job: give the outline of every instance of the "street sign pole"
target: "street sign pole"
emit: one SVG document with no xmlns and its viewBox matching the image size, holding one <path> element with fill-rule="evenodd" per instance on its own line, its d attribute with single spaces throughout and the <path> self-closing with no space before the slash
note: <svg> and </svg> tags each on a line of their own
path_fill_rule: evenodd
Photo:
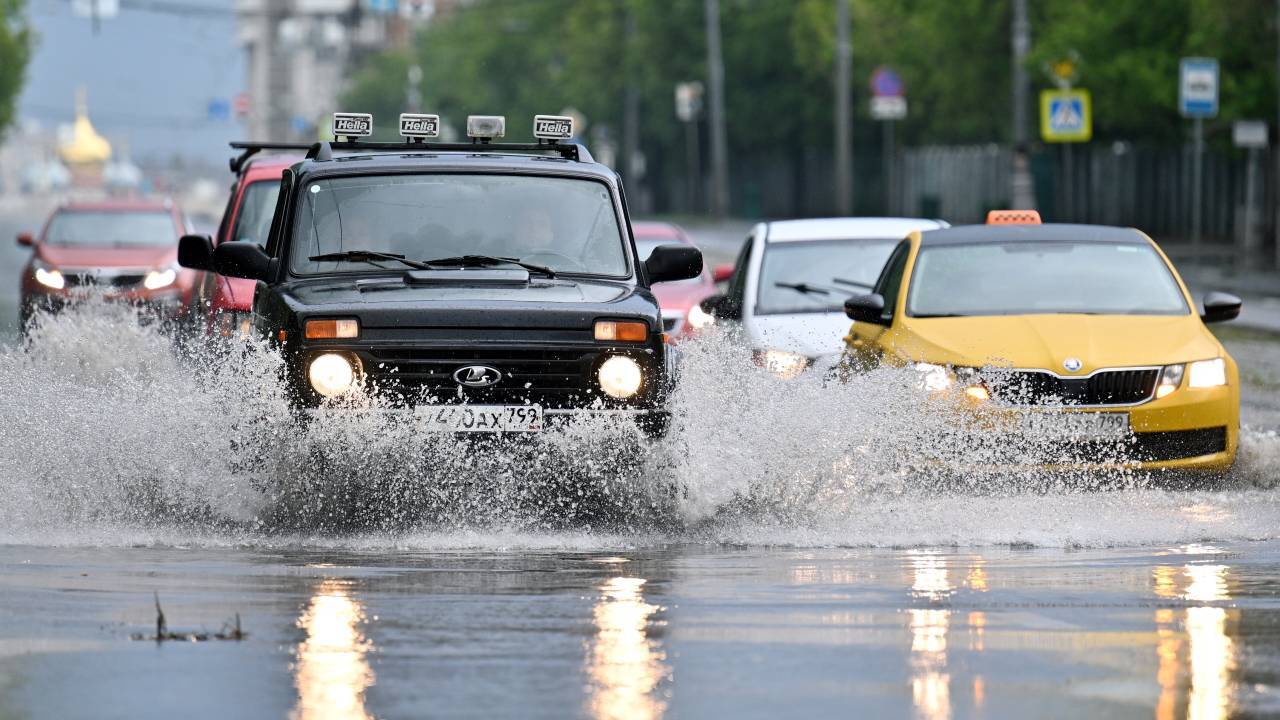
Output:
<svg viewBox="0 0 1280 720">
<path fill-rule="evenodd" d="M 1253 120 L 1240 120 L 1233 124 L 1233 145 L 1246 150 L 1246 178 L 1242 227 L 1237 234 L 1237 259 L 1242 267 L 1257 267 L 1261 260 L 1262 236 L 1260 230 L 1258 206 L 1259 185 L 1258 176 L 1262 152 L 1269 144 L 1269 129 L 1265 121 Z"/>
<path fill-rule="evenodd" d="M 907 102 L 904 85 L 898 73 L 888 66 L 880 66 L 873 71 L 870 81 L 871 97 L 870 111 L 872 118 L 882 123 L 882 154 L 885 214 L 892 215 L 897 204 L 897 181 L 895 135 L 895 123 L 907 116 Z"/>
<path fill-rule="evenodd" d="M 849 0 L 837 0 L 835 71 L 835 118 L 835 210 L 838 215 L 850 215 L 852 210 L 852 138 L 851 81 L 850 77 L 852 56 L 849 26 L 850 21 Z"/>
<path fill-rule="evenodd" d="M 1197 245 L 1201 242 L 1202 226 L 1203 180 L 1203 119 L 1197 116 L 1193 122 L 1192 202 L 1191 213 L 1191 241 L 1193 245 Z"/>
<path fill-rule="evenodd" d="M 883 129 L 884 161 L 885 193 L 885 204 L 886 214 L 890 216 L 895 215 L 894 207 L 896 194 L 895 163 L 895 146 L 894 129 L 895 121 L 891 120 L 882 121 Z"/>
<path fill-rule="evenodd" d="M 1203 164 L 1204 160 L 1203 119 L 1216 117 L 1218 109 L 1219 67 L 1217 60 L 1212 58 L 1189 57 L 1181 59 L 1179 69 L 1179 108 L 1181 116 L 1193 119 L 1193 144 L 1190 242 L 1195 246 L 1201 242 L 1203 229 Z"/>
</svg>

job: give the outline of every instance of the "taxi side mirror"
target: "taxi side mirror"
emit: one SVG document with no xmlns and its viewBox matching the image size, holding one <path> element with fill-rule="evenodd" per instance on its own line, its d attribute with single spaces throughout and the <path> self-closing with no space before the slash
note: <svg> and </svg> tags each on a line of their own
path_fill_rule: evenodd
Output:
<svg viewBox="0 0 1280 720">
<path fill-rule="evenodd" d="M 884 316 L 885 301 L 882 295 L 874 293 L 848 298 L 844 304 L 845 314 L 854 321 L 884 325 L 888 326 L 889 322 Z"/>
<path fill-rule="evenodd" d="M 183 267 L 199 270 L 211 270 L 214 250 L 212 239 L 209 235 L 189 234 L 181 237 L 178 246 L 178 263 Z"/>
<path fill-rule="evenodd" d="M 35 241 L 33 234 L 29 232 L 22 232 L 16 235 L 16 239 L 17 245 L 23 247 L 34 247 Z"/>
<path fill-rule="evenodd" d="M 732 278 L 736 267 L 732 264 L 721 264 L 716 266 L 713 271 L 713 278 L 716 283 L 727 282 Z"/>
<path fill-rule="evenodd" d="M 699 277 L 703 268 L 703 259 L 701 251 L 689 245 L 672 244 L 655 247 L 645 262 L 645 267 L 650 283 L 684 280 Z"/>
<path fill-rule="evenodd" d="M 1229 321 L 1235 319 L 1240 313 L 1242 306 L 1242 300 L 1234 295 L 1221 292 L 1209 292 L 1203 298 L 1204 312 L 1201 317 L 1204 323 L 1213 323 Z"/>
<path fill-rule="evenodd" d="M 212 256 L 212 271 L 225 276 L 257 280 L 266 280 L 269 274 L 271 261 L 262 248 L 252 241 L 234 241 L 222 243 L 214 250 Z"/>
</svg>

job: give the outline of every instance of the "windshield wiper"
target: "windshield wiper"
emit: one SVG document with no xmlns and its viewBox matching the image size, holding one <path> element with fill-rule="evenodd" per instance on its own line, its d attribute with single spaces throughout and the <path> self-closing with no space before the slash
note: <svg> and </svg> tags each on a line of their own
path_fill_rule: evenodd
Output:
<svg viewBox="0 0 1280 720">
<path fill-rule="evenodd" d="M 874 290 L 875 286 L 874 285 L 854 280 L 838 277 L 833 277 L 832 279 L 835 283 L 863 288 L 870 290 Z"/>
<path fill-rule="evenodd" d="M 540 273 L 550 278 L 556 278 L 556 272 L 548 267 L 521 261 L 517 258 L 480 255 L 464 255 L 460 256 L 435 259 L 424 261 L 427 266 L 486 267 L 504 264 L 516 265 L 532 272 Z"/>
<path fill-rule="evenodd" d="M 395 261 L 416 269 L 425 270 L 431 269 L 428 264 L 406 259 L 403 255 L 363 250 L 352 250 L 318 255 L 309 257 L 309 261 L 322 262 L 341 262 L 345 261 L 364 262 L 380 267 L 377 261 Z"/>
<path fill-rule="evenodd" d="M 802 283 L 797 283 L 775 282 L 776 287 L 791 289 L 806 295 L 810 294 L 825 295 L 830 295 L 830 290 Z"/>
</svg>

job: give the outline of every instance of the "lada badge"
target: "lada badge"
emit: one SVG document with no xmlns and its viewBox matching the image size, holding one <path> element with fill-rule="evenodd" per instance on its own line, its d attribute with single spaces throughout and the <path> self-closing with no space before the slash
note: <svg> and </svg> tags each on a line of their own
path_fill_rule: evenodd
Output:
<svg viewBox="0 0 1280 720">
<path fill-rule="evenodd" d="M 489 366 L 473 365 L 459 368 L 453 375 L 455 382 L 462 386 L 479 388 L 492 386 L 498 383 L 502 378 L 502 373 L 495 368 Z"/>
</svg>

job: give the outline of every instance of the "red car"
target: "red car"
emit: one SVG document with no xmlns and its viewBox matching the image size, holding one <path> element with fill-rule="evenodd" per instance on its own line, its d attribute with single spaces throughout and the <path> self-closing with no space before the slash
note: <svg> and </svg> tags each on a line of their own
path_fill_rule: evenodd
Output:
<svg viewBox="0 0 1280 720">
<path fill-rule="evenodd" d="M 704 267 L 703 272 L 698 277 L 687 280 L 654 284 L 652 290 L 662 309 L 664 329 L 670 339 L 675 340 L 691 336 L 710 323 L 713 319 L 698 306 L 702 300 L 717 293 L 716 279 L 708 268 Z M 640 259 L 647 258 L 655 247 L 666 244 L 693 244 L 683 230 L 673 224 L 661 222 L 635 222 L 632 227 Z"/>
<path fill-rule="evenodd" d="M 260 150 L 297 150 L 306 146 L 261 144 L 232 162 L 232 168 L 237 176 L 215 240 L 215 245 L 234 240 L 250 240 L 265 247 L 277 202 L 283 171 L 302 158 L 278 155 L 253 157 Z M 252 325 L 251 313 L 256 282 L 207 272 L 198 292 L 200 304 L 206 311 L 206 331 L 228 337 L 249 338 Z M 235 144 L 238 149 L 245 149 L 248 144 Z"/>
<path fill-rule="evenodd" d="M 178 238 L 187 230 L 186 220 L 174 204 L 165 200 L 141 199 L 115 199 L 92 202 L 77 201 L 64 204 L 54 211 L 38 237 L 26 231 L 17 236 L 18 245 L 33 248 L 32 256 L 21 274 L 20 328 L 26 329 L 36 309 L 55 312 L 66 306 L 71 299 L 93 287 L 110 299 L 140 304 L 155 312 L 162 319 L 180 319 L 188 315 L 200 273 L 177 265 Z"/>
</svg>

